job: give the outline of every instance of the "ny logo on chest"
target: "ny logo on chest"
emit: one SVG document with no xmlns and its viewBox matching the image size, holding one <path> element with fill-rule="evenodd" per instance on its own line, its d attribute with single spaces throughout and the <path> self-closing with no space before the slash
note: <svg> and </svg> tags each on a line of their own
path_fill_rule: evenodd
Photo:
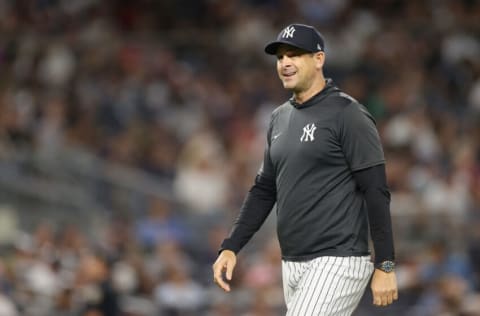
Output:
<svg viewBox="0 0 480 316">
<path fill-rule="evenodd" d="M 317 127 L 316 127 L 314 123 L 312 123 L 305 125 L 303 128 L 303 133 L 300 139 L 301 142 L 310 142 L 314 140 L 314 134 Z"/>
</svg>

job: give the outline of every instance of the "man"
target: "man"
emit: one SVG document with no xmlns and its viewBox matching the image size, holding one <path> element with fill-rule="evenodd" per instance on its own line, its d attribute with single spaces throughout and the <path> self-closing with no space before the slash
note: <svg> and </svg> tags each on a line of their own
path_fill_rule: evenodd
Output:
<svg viewBox="0 0 480 316">
<path fill-rule="evenodd" d="M 281 248 L 283 285 L 288 316 L 323 315 L 351 315 L 357 306 L 373 273 L 371 284 L 374 305 L 387 306 L 398 298 L 394 263 L 394 252 L 389 205 L 390 195 L 386 182 L 384 155 L 374 120 L 364 107 L 333 84 L 332 80 L 324 78 L 323 69 L 325 58 L 323 38 L 314 27 L 293 23 L 282 30 L 276 40 L 265 47 L 265 53 L 277 56 L 277 73 L 285 88 L 293 92 L 292 98 L 273 111 L 268 131 L 263 163 L 247 196 L 230 234 L 222 243 L 219 256 L 213 266 L 214 282 L 225 291 L 230 291 L 229 285 L 236 262 L 236 255 L 262 225 L 276 202 L 277 204 L 277 232 Z M 375 252 L 374 265 L 370 260 L 368 246 L 368 229 L 369 225 Z"/>
</svg>

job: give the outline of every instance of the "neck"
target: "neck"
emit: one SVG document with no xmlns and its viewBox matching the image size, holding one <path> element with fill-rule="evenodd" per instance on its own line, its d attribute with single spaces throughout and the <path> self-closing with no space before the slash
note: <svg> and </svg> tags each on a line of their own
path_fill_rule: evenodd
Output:
<svg viewBox="0 0 480 316">
<path fill-rule="evenodd" d="M 294 97 L 296 102 L 300 104 L 301 104 L 308 100 L 312 97 L 317 94 L 324 89 L 326 85 L 326 81 L 324 77 L 323 76 L 319 76 L 312 84 L 308 89 L 301 91 L 295 92 L 294 90 Z"/>
</svg>

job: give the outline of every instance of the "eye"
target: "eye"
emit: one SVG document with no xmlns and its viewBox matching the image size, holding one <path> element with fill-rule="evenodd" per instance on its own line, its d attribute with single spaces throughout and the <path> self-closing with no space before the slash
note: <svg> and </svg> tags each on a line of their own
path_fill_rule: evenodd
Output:
<svg viewBox="0 0 480 316">
<path fill-rule="evenodd" d="M 289 57 L 297 57 L 302 55 L 305 53 L 302 51 L 296 50 L 291 52 L 290 51 Z"/>
</svg>

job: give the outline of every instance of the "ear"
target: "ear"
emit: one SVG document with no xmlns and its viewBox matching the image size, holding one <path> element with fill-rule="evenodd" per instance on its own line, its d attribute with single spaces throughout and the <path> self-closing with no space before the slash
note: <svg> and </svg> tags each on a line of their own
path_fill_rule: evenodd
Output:
<svg viewBox="0 0 480 316">
<path fill-rule="evenodd" d="M 322 51 L 315 53 L 314 56 L 316 63 L 316 68 L 320 70 L 324 68 L 323 67 L 325 62 L 325 53 Z"/>
</svg>

